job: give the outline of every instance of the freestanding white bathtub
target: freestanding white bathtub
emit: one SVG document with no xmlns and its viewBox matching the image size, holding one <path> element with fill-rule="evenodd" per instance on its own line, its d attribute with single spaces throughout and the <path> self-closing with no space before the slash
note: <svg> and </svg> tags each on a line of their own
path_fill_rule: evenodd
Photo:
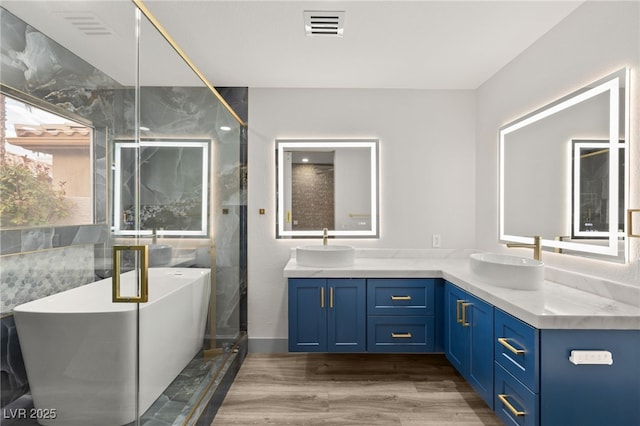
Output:
<svg viewBox="0 0 640 426">
<path fill-rule="evenodd" d="M 114 426 L 127 424 L 135 420 L 136 304 L 112 303 L 111 279 L 109 278 L 21 305 L 13 310 L 35 408 L 32 413 L 42 425 Z M 193 268 L 150 268 L 149 273 L 149 303 L 139 305 L 140 329 L 140 413 L 144 413 L 202 347 L 210 294 L 210 270 Z M 134 271 L 122 275 L 121 281 L 123 288 L 134 283 Z"/>
</svg>

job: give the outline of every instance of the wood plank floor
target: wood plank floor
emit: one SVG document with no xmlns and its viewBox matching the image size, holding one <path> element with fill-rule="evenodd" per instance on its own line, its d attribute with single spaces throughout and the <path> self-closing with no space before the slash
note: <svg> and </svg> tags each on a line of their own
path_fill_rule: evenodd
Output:
<svg viewBox="0 0 640 426">
<path fill-rule="evenodd" d="M 213 422 L 213 426 L 242 425 L 366 425 L 434 426 L 439 425 L 459 426 L 498 425 L 503 424 L 449 363 L 443 355 L 333 354 L 313 354 L 299 353 L 269 354 L 249 353 Z"/>
</svg>

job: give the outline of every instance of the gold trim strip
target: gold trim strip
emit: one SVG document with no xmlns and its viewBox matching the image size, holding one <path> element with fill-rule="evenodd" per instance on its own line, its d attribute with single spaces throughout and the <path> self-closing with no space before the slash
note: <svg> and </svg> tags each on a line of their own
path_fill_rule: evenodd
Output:
<svg viewBox="0 0 640 426">
<path fill-rule="evenodd" d="M 136 245 L 132 246 L 113 246 L 113 255 L 112 259 L 113 263 L 112 288 L 112 299 L 113 303 L 144 303 L 148 302 L 148 246 L 144 245 Z M 140 280 L 139 284 L 140 292 L 138 297 L 125 297 L 121 296 L 120 287 L 120 272 L 121 262 L 120 253 L 123 251 L 140 251 Z"/>
<path fill-rule="evenodd" d="M 505 394 L 499 394 L 497 395 L 501 402 L 508 408 L 511 413 L 517 417 L 525 416 L 527 412 L 517 410 L 507 399 L 507 395 Z"/>
<path fill-rule="evenodd" d="M 132 0 L 132 1 L 161 34 L 178 54 L 187 64 L 223 105 L 241 126 L 246 126 L 244 122 L 231 107 L 204 75 L 190 59 L 177 43 L 170 35 L 167 31 L 151 12 L 142 0 Z"/>
<path fill-rule="evenodd" d="M 502 337 L 497 339 L 499 343 L 513 353 L 517 355 L 523 355 L 527 352 L 526 351 L 522 349 L 518 349 L 511 345 L 507 340 L 507 338 L 502 338 Z"/>
<path fill-rule="evenodd" d="M 636 238 L 640 238 L 640 234 L 634 234 L 633 231 L 633 221 L 632 219 L 633 213 L 640 213 L 640 209 L 628 209 L 627 212 L 627 236 L 630 237 Z"/>
</svg>

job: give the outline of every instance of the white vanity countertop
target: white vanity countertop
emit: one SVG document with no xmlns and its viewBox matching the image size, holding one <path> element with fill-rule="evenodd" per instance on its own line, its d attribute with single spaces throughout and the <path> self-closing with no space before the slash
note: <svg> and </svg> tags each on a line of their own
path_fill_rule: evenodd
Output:
<svg viewBox="0 0 640 426">
<path fill-rule="evenodd" d="M 340 268 L 318 268 L 298 266 L 293 255 L 284 269 L 284 277 L 291 278 L 442 278 L 531 325 L 540 329 L 629 329 L 640 330 L 640 305 L 633 305 L 547 280 L 540 291 L 515 290 L 494 286 L 483 281 L 470 271 L 468 255 L 473 251 L 442 252 L 448 254 L 442 255 L 433 250 L 365 250 L 358 250 L 354 265 Z M 631 288 L 631 293 L 635 295 L 637 290 L 640 299 L 640 289 Z"/>
</svg>

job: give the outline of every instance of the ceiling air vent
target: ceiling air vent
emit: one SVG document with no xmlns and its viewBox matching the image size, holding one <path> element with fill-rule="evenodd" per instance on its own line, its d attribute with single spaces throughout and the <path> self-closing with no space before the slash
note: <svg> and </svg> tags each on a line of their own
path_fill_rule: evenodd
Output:
<svg viewBox="0 0 640 426">
<path fill-rule="evenodd" d="M 65 11 L 58 12 L 62 18 L 72 26 L 86 35 L 91 36 L 108 36 L 113 34 L 113 31 L 94 14 L 90 12 L 81 11 L 77 12 Z"/>
<path fill-rule="evenodd" d="M 304 11 L 305 31 L 307 36 L 338 37 L 342 37 L 344 29 L 344 21 L 345 11 Z"/>
</svg>

